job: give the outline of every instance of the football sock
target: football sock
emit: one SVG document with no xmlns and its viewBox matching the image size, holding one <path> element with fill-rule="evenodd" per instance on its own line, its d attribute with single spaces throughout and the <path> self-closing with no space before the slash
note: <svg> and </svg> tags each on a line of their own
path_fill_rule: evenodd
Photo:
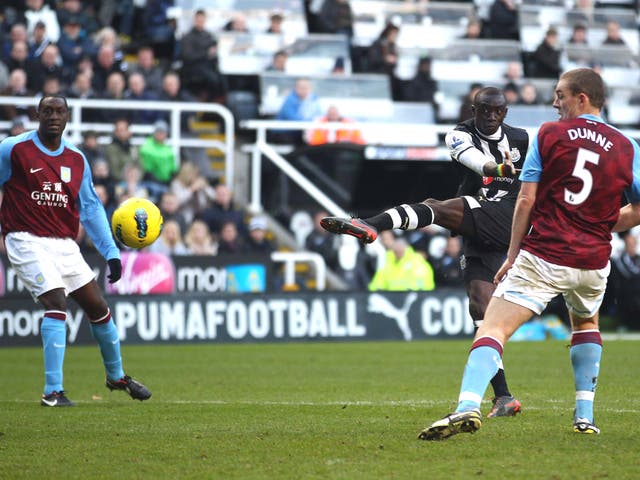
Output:
<svg viewBox="0 0 640 480">
<path fill-rule="evenodd" d="M 124 376 L 122 365 L 118 332 L 109 312 L 105 317 L 91 323 L 91 329 L 93 337 L 95 338 L 99 345 L 106 373 L 108 379 L 113 380 L 118 380 Z"/>
<path fill-rule="evenodd" d="M 507 396 L 511 396 L 507 385 L 506 378 L 503 366 L 502 359 L 501 359 L 499 368 L 495 376 L 491 379 L 491 383 L 494 393 L 495 397 Z M 481 325 L 484 320 L 474 320 L 475 333 Z"/>
<path fill-rule="evenodd" d="M 50 310 L 45 312 L 40 328 L 43 345 L 45 380 L 44 394 L 47 395 L 55 391 L 59 392 L 63 390 L 63 370 L 64 356 L 66 348 L 66 312 Z"/>
<path fill-rule="evenodd" d="M 597 383 L 597 379 L 599 372 L 602 349 L 602 342 L 599 330 L 573 331 L 570 352 L 570 356 L 574 374 L 576 398 L 575 418 L 585 418 L 592 422 L 594 421 L 593 409 L 593 405 Z"/>
<path fill-rule="evenodd" d="M 490 337 L 481 337 L 473 342 L 465 368 L 456 412 L 462 412 L 474 409 L 479 409 L 483 397 L 490 380 L 494 377 L 498 370 L 498 365 L 500 365 L 503 348 L 500 342 Z"/>
<path fill-rule="evenodd" d="M 382 213 L 363 220 L 374 227 L 378 230 L 390 230 L 394 229 L 413 230 L 432 224 L 434 219 L 434 214 L 431 208 L 423 203 L 409 205 L 405 204 L 390 209 Z"/>
</svg>

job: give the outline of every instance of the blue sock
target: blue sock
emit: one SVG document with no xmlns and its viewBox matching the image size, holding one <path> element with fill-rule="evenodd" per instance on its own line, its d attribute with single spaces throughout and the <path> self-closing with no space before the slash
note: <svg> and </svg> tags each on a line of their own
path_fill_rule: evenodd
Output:
<svg viewBox="0 0 640 480">
<path fill-rule="evenodd" d="M 585 418 L 592 422 L 594 421 L 593 407 L 602 350 L 598 335 L 598 339 L 593 343 L 576 343 L 574 339 L 586 336 L 584 335 L 579 336 L 574 332 L 572 343 L 570 350 L 570 356 L 574 374 L 576 397 L 575 418 Z"/>
<path fill-rule="evenodd" d="M 99 344 L 102 357 L 106 372 L 107 378 L 111 380 L 118 380 L 124 376 L 120 351 L 120 343 L 118 333 L 115 324 L 110 318 L 106 323 L 94 324 L 90 324 L 93 336 Z"/>
<path fill-rule="evenodd" d="M 496 341 L 487 337 L 482 337 L 474 342 L 464 371 L 459 398 L 459 402 L 455 412 L 468 411 L 474 409 L 479 409 L 482 399 L 490 381 L 497 372 L 501 362 L 502 346 Z"/>
<path fill-rule="evenodd" d="M 45 379 L 44 394 L 47 395 L 55 391 L 59 392 L 63 390 L 63 370 L 64 356 L 66 348 L 66 327 L 63 315 L 60 314 L 63 318 L 54 318 L 47 316 L 43 318 L 40 329 L 43 344 L 43 348 Z"/>
</svg>

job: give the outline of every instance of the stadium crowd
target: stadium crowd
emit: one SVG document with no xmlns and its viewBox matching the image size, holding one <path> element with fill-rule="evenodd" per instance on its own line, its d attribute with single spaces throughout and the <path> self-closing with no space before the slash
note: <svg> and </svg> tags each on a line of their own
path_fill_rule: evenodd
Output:
<svg viewBox="0 0 640 480">
<path fill-rule="evenodd" d="M 223 32 L 250 32 L 244 12 L 235 12 L 219 32 L 208 29 L 206 10 L 193 10 L 191 27 L 180 33 L 171 8 L 182 5 L 178 0 L 160 0 L 104 2 L 96 0 L 17 0 L 0 6 L 0 96 L 34 97 L 34 107 L 0 106 L 0 120 L 11 121 L 10 136 L 21 132 L 29 120 L 35 119 L 37 99 L 46 94 L 62 94 L 69 98 L 86 99 L 189 101 L 226 103 L 235 89 L 258 89 L 250 80 L 224 74 L 219 67 L 218 35 Z M 233 189 L 202 172 L 202 160 L 187 158 L 176 159 L 166 142 L 170 120 L 165 114 L 141 110 L 87 110 L 85 121 L 114 124 L 111 139 L 105 143 L 97 132 L 85 131 L 81 147 L 91 165 L 95 187 L 108 213 L 129 196 L 148 197 L 160 206 L 166 223 L 161 238 L 149 249 L 175 255 L 268 252 L 281 248 L 265 217 L 251 217 L 235 202 Z M 393 101 L 430 102 L 437 113 L 440 83 L 432 74 L 432 58 L 421 55 L 412 78 L 404 80 L 395 75 L 400 53 L 397 41 L 401 26 L 389 21 L 370 46 L 351 49 L 352 71 L 389 75 Z M 540 45 L 520 62 L 511 62 L 504 73 L 503 88 L 510 104 L 536 105 L 546 101 L 529 77 L 556 78 L 561 71 L 558 31 L 549 27 Z M 394 251 L 394 242 L 400 241 L 428 262 L 436 286 L 461 286 L 459 237 L 451 237 L 446 230 L 428 228 L 401 239 L 390 239 L 385 248 Z M 467 18 L 464 39 L 519 39 L 517 1 L 475 2 L 486 6 L 486 15 Z M 376 274 L 373 259 L 360 248 L 355 266 L 345 270 L 337 251 L 335 239 L 312 227 L 301 246 L 323 255 L 329 267 L 341 275 L 352 288 L 367 288 Z M 348 0 L 303 1 L 307 32 L 354 35 L 354 13 Z M 339 113 L 340 104 L 322 111 L 310 86 L 304 93 L 296 87 L 275 118 L 326 120 L 351 121 Z M 296 142 L 315 144 L 342 141 L 362 144 L 359 132 L 351 130 L 328 135 L 320 129 L 292 139 Z M 622 275 L 638 275 L 637 252 L 620 240 L 615 253 Z M 130 127 L 134 124 L 151 125 L 153 131 L 140 147 L 133 144 Z M 259 33 L 281 34 L 285 13 L 271 12 L 267 30 Z M 482 84 L 474 84 L 462 102 L 457 122 L 470 118 L 469 103 Z M 586 23 L 577 18 L 570 43 L 587 43 Z M 609 22 L 605 44 L 623 44 L 618 24 Z M 278 50 L 268 71 L 285 71 L 288 51 Z M 581 0 L 571 5 L 588 16 L 598 6 L 597 2 Z M 337 57 L 333 73 L 345 76 L 345 59 Z M 189 118 L 182 119 L 181 132 L 189 134 Z M 91 248 L 82 232 L 78 240 L 84 248 Z M 307 212 L 319 219 L 325 212 Z"/>
</svg>

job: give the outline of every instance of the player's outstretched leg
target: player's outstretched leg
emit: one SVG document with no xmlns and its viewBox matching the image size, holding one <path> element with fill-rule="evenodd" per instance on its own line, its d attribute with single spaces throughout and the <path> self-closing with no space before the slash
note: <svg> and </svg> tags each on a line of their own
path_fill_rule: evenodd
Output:
<svg viewBox="0 0 640 480">
<path fill-rule="evenodd" d="M 364 243 L 371 243 L 377 239 L 378 234 L 376 229 L 372 226 L 360 219 L 355 218 L 325 217 L 321 220 L 320 224 L 324 229 L 331 233 L 338 234 L 344 234 L 352 236 Z"/>
<path fill-rule="evenodd" d="M 320 223 L 323 228 L 331 233 L 351 235 L 357 238 L 364 243 L 372 243 L 377 237 L 379 231 L 396 229 L 413 230 L 432 224 L 434 220 L 434 213 L 431 207 L 425 203 L 409 204 L 405 204 L 391 208 L 377 215 L 363 219 L 359 218 L 324 217 Z"/>
</svg>

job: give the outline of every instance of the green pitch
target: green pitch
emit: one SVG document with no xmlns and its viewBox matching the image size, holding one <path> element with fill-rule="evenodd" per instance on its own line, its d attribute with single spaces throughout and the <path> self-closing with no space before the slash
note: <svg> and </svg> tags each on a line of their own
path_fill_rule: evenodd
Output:
<svg viewBox="0 0 640 480">
<path fill-rule="evenodd" d="M 331 343 L 260 345 L 123 346 L 126 371 L 145 383 L 154 393 L 148 402 L 133 401 L 122 392 L 110 392 L 103 386 L 103 373 L 97 347 L 70 347 L 67 351 L 65 386 L 71 399 L 79 404 L 73 409 L 49 409 L 38 406 L 42 382 L 41 350 L 34 348 L 5 348 L 0 351 L 0 479 L 68 478 L 213 479 L 563 479 L 640 478 L 640 345 L 633 341 L 606 341 L 596 401 L 596 420 L 603 433 L 598 436 L 581 436 L 572 432 L 573 382 L 566 342 L 512 343 L 506 346 L 505 362 L 512 392 L 523 402 L 523 413 L 516 418 L 485 419 L 481 430 L 474 435 L 462 434 L 442 442 L 425 442 L 415 439 L 421 429 L 454 408 L 469 341 L 433 341 L 429 342 Z M 482 413 L 488 413 L 490 391 Z"/>
</svg>

